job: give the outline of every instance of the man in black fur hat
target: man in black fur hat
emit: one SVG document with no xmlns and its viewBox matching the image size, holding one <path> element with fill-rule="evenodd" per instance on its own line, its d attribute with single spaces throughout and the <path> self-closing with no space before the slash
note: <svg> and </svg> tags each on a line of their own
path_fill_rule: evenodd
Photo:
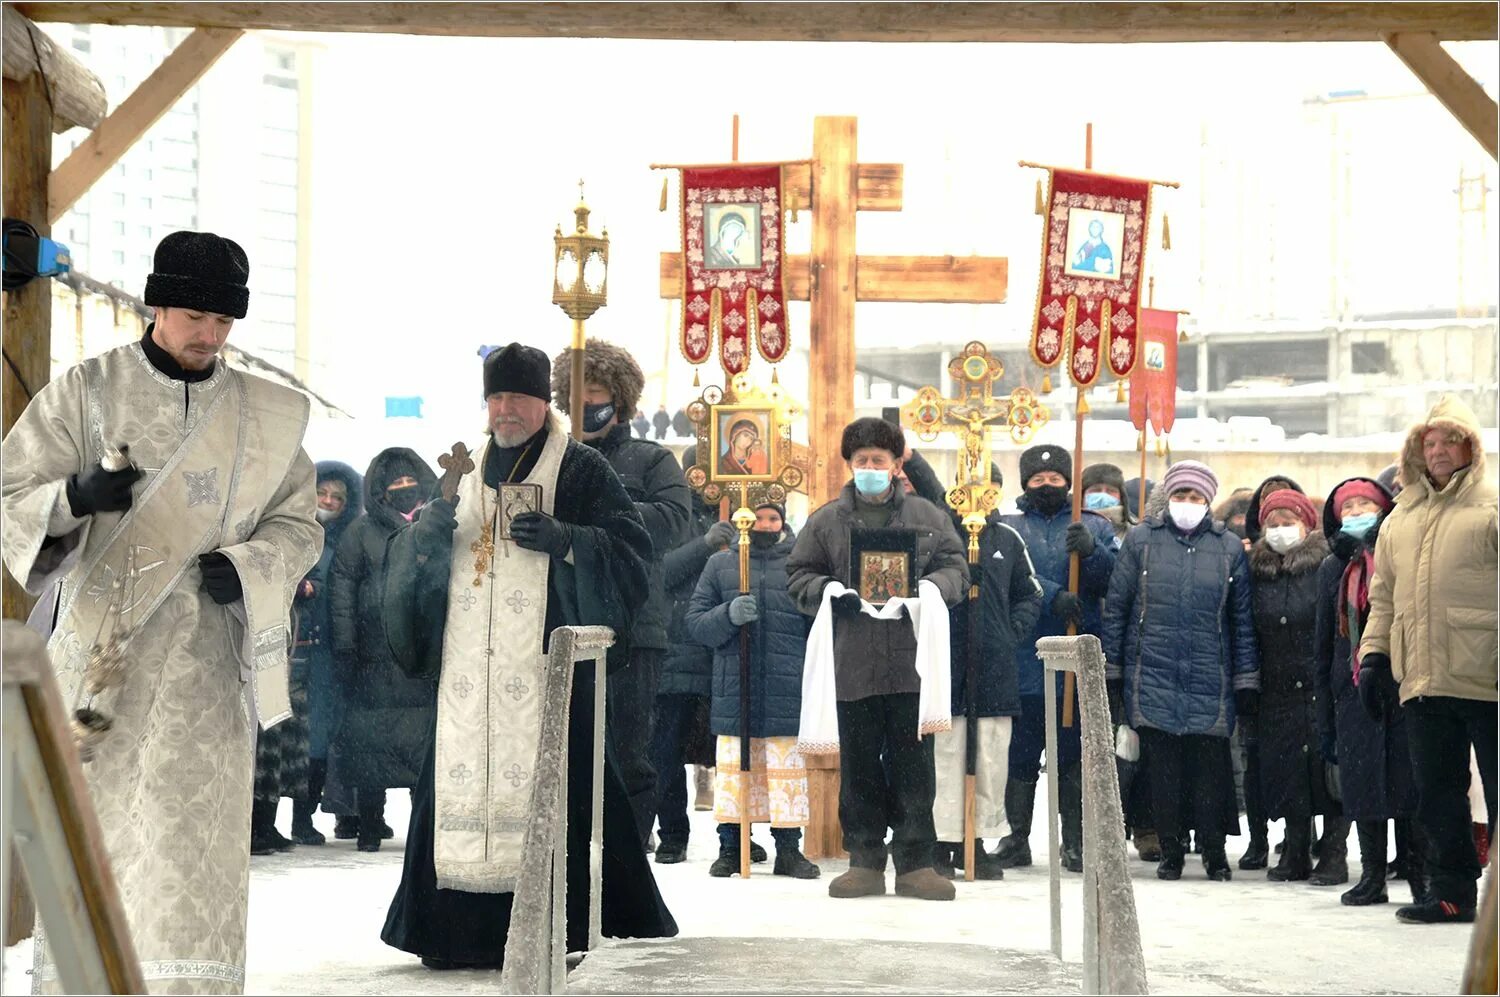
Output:
<svg viewBox="0 0 1500 997">
<path fill-rule="evenodd" d="M 644 844 L 655 820 L 658 774 L 652 760 L 652 722 L 671 609 L 662 570 L 663 556 L 686 538 L 691 494 L 673 453 L 658 443 L 631 437 L 628 421 L 636 413 L 645 378 L 635 359 L 624 349 L 596 338 L 585 343 L 583 440 L 605 457 L 624 485 L 652 540 L 649 589 L 629 636 L 630 666 L 610 676 L 607 703 L 607 725 Z M 553 361 L 551 385 L 556 406 L 570 416 L 572 350 L 561 352 Z"/>
<path fill-rule="evenodd" d="M 944 510 L 905 490 L 897 479 L 906 449 L 902 428 L 874 417 L 855 420 L 843 432 L 841 452 L 853 476 L 838 498 L 813 512 L 788 560 L 789 591 L 803 613 L 816 617 L 809 643 L 805 689 L 817 689 L 830 667 L 833 705 L 805 694 L 800 744 L 825 750 L 832 739 L 842 752 L 839 814 L 851 868 L 829 884 L 829 895 L 838 899 L 885 893 L 886 830 L 893 830 L 890 852 L 896 866 L 896 894 L 932 900 L 953 900 L 955 888 L 933 869 L 935 770 L 932 734 L 952 726 L 950 697 L 932 703 L 933 690 L 946 689 L 950 662 L 923 644 L 919 622 L 906 614 L 886 618 L 851 589 L 851 538 L 854 527 L 915 531 L 915 555 L 911 575 L 924 590 L 919 611 L 923 621 L 948 629 L 947 610 L 966 594 L 969 572 L 965 551 Z M 827 704 L 836 712 L 836 725 L 827 724 Z"/>
<path fill-rule="evenodd" d="M 549 361 L 540 350 L 513 343 L 484 359 L 484 385 L 490 432 L 475 454 L 479 470 L 461 478 L 456 502 L 437 498 L 390 541 L 384 602 L 386 637 L 397 665 L 414 677 L 433 677 L 438 683 L 436 730 L 415 790 L 402 879 L 381 936 L 391 946 L 418 954 L 429 968 L 494 967 L 502 964 L 541 748 L 541 691 L 546 688 L 545 638 L 559 625 L 604 625 L 620 636 L 607 661 L 612 671 L 628 664 L 628 638 L 647 589 L 651 539 L 621 481 L 597 450 L 570 439 L 567 427 L 550 407 Z M 665 937 L 678 930 L 658 893 L 636 830 L 613 751 L 607 749 L 604 770 L 604 934 L 613 937 Z M 571 952 L 588 948 L 593 669 L 576 671 L 568 732 L 567 946 Z M 507 537 L 498 506 L 518 485 L 537 486 L 537 509 L 513 516 Z"/>
</svg>

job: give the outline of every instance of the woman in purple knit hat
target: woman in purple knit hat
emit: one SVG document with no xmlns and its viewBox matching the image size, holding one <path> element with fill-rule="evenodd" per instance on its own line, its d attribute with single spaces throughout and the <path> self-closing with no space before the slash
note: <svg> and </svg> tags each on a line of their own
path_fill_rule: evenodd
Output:
<svg viewBox="0 0 1500 997">
<path fill-rule="evenodd" d="M 1229 740 L 1237 722 L 1253 722 L 1258 706 L 1259 668 L 1247 557 L 1240 540 L 1208 511 L 1218 489 L 1217 477 L 1204 463 L 1184 460 L 1171 466 L 1147 507 L 1145 519 L 1126 534 L 1110 583 L 1104 614 L 1103 640 L 1113 720 L 1136 730 L 1150 781 L 1153 811 L 1162 853 L 1157 876 L 1171 881 L 1182 877 L 1187 831 L 1195 831 L 1203 846 L 1203 863 L 1208 879 L 1227 882 L 1232 876 L 1225 852 L 1225 836 L 1239 833 Z"/>
</svg>

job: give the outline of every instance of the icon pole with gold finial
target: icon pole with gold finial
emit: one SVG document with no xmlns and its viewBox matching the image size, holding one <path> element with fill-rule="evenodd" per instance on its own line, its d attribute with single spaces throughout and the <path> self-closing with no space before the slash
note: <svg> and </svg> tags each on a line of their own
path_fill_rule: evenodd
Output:
<svg viewBox="0 0 1500 997">
<path fill-rule="evenodd" d="M 606 228 L 597 237 L 588 231 L 589 209 L 584 199 L 584 180 L 579 180 L 579 201 L 575 209 L 575 232 L 564 236 L 560 224 L 554 234 L 554 286 L 552 299 L 573 321 L 570 406 L 571 434 L 576 439 L 582 439 L 584 402 L 585 321 L 607 303 L 608 235 Z"/>
</svg>

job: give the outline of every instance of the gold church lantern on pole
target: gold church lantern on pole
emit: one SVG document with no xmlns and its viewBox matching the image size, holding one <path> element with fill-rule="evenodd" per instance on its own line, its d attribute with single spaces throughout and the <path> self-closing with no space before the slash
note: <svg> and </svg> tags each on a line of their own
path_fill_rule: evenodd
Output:
<svg viewBox="0 0 1500 997">
<path fill-rule="evenodd" d="M 587 229 L 590 211 L 584 199 L 584 182 L 579 180 L 580 196 L 575 210 L 575 232 L 565 236 L 559 224 L 554 235 L 554 284 L 552 301 L 573 320 L 570 411 L 572 437 L 581 440 L 584 402 L 585 321 L 607 303 L 608 250 L 609 242 L 607 228 L 596 237 Z"/>
</svg>

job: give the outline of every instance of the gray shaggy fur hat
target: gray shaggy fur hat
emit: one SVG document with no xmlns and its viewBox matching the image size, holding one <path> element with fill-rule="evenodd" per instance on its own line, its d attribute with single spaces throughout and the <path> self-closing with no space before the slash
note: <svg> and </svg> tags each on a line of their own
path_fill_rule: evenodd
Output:
<svg viewBox="0 0 1500 997">
<path fill-rule="evenodd" d="M 585 343 L 584 375 L 586 383 L 597 383 L 608 388 L 617 407 L 616 418 L 621 421 L 629 421 L 635 416 L 644 386 L 645 379 L 639 364 L 625 349 L 599 339 L 588 338 Z M 571 359 L 572 351 L 571 346 L 559 353 L 552 363 L 551 384 L 555 405 L 563 414 L 570 414 L 571 384 Z"/>
<path fill-rule="evenodd" d="M 847 462 L 857 450 L 868 448 L 880 448 L 889 451 L 895 459 L 902 459 L 906 446 L 903 430 L 898 426 L 877 417 L 864 417 L 855 420 L 844 429 L 841 442 L 841 456 Z"/>
</svg>

